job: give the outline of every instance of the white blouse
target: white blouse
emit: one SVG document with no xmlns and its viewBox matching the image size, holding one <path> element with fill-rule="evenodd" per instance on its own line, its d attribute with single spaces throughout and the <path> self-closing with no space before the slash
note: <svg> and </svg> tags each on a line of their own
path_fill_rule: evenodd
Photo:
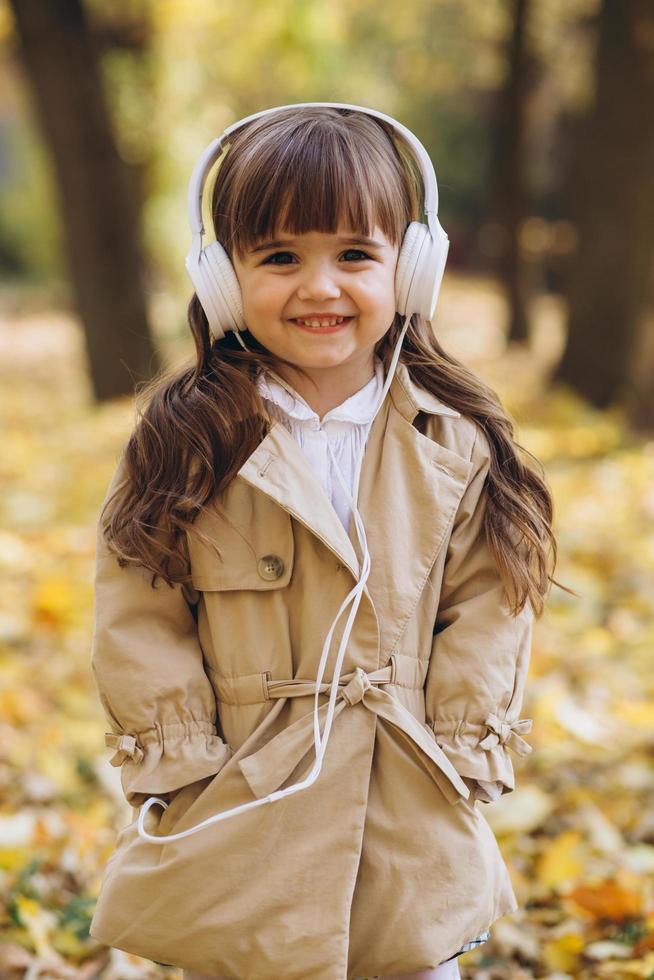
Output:
<svg viewBox="0 0 654 980">
<path fill-rule="evenodd" d="M 349 490 L 353 494 L 355 466 L 357 458 L 367 440 L 376 406 L 385 380 L 384 365 L 380 358 L 375 356 L 375 373 L 369 382 L 339 405 L 327 412 L 321 419 L 300 394 L 286 381 L 283 385 L 264 370 L 257 380 L 257 387 L 271 416 L 285 426 L 303 450 L 333 505 L 346 531 L 349 531 L 351 511 L 336 474 L 321 428 L 329 441 Z M 501 781 L 478 781 L 477 798 L 489 802 L 501 796 Z"/>
<path fill-rule="evenodd" d="M 334 465 L 325 440 L 327 436 L 348 489 L 353 493 L 355 465 L 369 434 L 375 409 L 385 380 L 383 362 L 376 356 L 374 375 L 365 386 L 325 414 L 322 420 L 299 393 L 289 385 L 288 390 L 273 377 L 264 372 L 258 377 L 257 386 L 262 397 L 266 399 L 266 407 L 272 417 L 283 424 L 296 440 L 306 455 L 347 532 L 350 525 L 351 511 L 334 469 Z"/>
</svg>

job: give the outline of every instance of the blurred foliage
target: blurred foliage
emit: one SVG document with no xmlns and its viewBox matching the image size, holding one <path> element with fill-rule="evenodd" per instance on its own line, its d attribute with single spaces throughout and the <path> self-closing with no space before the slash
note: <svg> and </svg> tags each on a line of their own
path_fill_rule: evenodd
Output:
<svg viewBox="0 0 654 980">
<path fill-rule="evenodd" d="M 517 424 L 516 439 L 543 462 L 554 494 L 559 560 L 556 577 L 579 592 L 580 598 L 552 589 L 544 617 L 537 622 L 523 717 L 533 717 L 532 755 L 516 762 L 517 790 L 480 810 L 495 830 L 512 875 L 520 910 L 493 923 L 490 942 L 460 958 L 463 977 L 487 980 L 536 977 L 623 980 L 654 975 L 654 676 L 650 665 L 654 633 L 654 443 L 639 441 L 628 431 L 619 412 L 601 413 L 584 406 L 571 392 L 547 389 L 544 337 L 552 336 L 555 318 L 547 305 L 536 310 L 535 353 L 502 345 L 502 315 L 494 285 L 449 274 L 444 285 L 438 330 L 446 347 L 496 387 Z M 98 407 L 91 402 L 80 334 L 71 316 L 46 314 L 7 321 L 0 329 L 0 378 L 5 398 L 5 431 L 0 471 L 5 491 L 0 502 L 0 554 L 3 582 L 0 610 L 0 798 L 0 977 L 12 979 L 32 968 L 38 976 L 115 979 L 179 977 L 179 971 L 99 946 L 87 936 L 93 905 L 118 829 L 132 818 L 102 739 L 105 727 L 90 668 L 95 523 L 101 501 L 135 416 L 131 398 Z M 190 357 L 190 348 L 164 343 L 169 363 Z"/>
<path fill-rule="evenodd" d="M 492 100 L 508 69 L 504 47 L 510 28 L 505 0 L 410 0 L 402 4 L 362 0 L 353 5 L 340 0 L 247 0 L 235 5 L 199 0 L 191 4 L 180 0 L 87 0 L 85 7 L 100 39 L 101 70 L 121 156 L 128 164 L 144 168 L 144 238 L 150 259 L 148 290 L 189 291 L 183 262 L 190 238 L 186 208 L 186 189 L 195 160 L 212 139 L 234 120 L 272 105 L 306 101 L 338 101 L 372 106 L 397 117 L 417 132 L 435 161 L 443 200 L 441 214 L 444 228 L 478 227 L 484 213 L 492 119 Z M 46 280 L 66 278 L 65 258 L 61 249 L 54 187 L 20 65 L 7 0 L 0 0 L 0 111 L 3 152 L 0 158 L 0 261 L 6 276 L 25 275 Z M 542 134 L 563 109 L 581 112 L 592 91 L 591 43 L 580 24 L 596 10 L 598 0 L 533 0 L 530 43 L 547 83 L 547 96 L 534 111 L 532 140 L 540 140 L 537 166 L 533 168 L 534 194 L 544 196 L 556 182 L 560 159 Z M 186 318 L 180 303 L 174 313 L 179 322 Z"/>
</svg>

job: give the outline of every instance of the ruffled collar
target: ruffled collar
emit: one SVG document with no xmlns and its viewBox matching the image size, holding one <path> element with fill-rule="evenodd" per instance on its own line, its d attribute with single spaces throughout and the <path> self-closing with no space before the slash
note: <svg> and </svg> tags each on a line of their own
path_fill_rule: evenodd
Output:
<svg viewBox="0 0 654 980">
<path fill-rule="evenodd" d="M 339 405 L 327 412 L 322 419 L 322 424 L 331 421 L 340 421 L 363 424 L 369 423 L 373 418 L 384 382 L 384 365 L 380 358 L 375 355 L 375 373 L 369 382 Z M 261 396 L 277 405 L 289 416 L 299 421 L 316 420 L 320 421 L 318 414 L 310 407 L 306 401 L 291 385 L 265 368 L 259 376 L 256 383 Z"/>
</svg>

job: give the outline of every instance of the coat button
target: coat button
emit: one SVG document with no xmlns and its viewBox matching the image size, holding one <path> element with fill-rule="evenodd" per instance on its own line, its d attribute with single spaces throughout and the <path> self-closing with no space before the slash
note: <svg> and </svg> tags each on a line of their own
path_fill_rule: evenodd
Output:
<svg viewBox="0 0 654 980">
<path fill-rule="evenodd" d="M 258 572 L 261 577 L 266 580 L 274 580 L 280 577 L 284 570 L 284 562 L 278 555 L 272 554 L 268 554 L 259 559 L 258 564 Z"/>
</svg>

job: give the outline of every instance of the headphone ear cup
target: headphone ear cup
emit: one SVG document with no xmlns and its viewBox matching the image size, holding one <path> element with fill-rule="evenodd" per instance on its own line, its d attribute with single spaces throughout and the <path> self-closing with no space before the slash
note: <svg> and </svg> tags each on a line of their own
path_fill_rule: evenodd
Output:
<svg viewBox="0 0 654 980">
<path fill-rule="evenodd" d="M 209 281 L 209 287 L 218 318 L 217 326 L 223 330 L 240 330 L 246 325 L 243 316 L 243 301 L 241 295 L 241 289 L 232 264 L 226 251 L 219 242 L 213 242 L 203 250 L 204 259 L 201 264 Z"/>
<path fill-rule="evenodd" d="M 449 240 L 439 224 L 437 238 L 433 240 L 428 226 L 420 222 L 411 222 L 405 232 L 396 268 L 395 281 L 396 307 L 398 312 L 403 315 L 417 314 L 431 322 L 433 318 L 449 248 Z"/>
<path fill-rule="evenodd" d="M 210 328 L 216 339 L 221 339 L 228 330 L 240 330 L 245 327 L 240 286 L 233 266 L 223 246 L 218 242 L 213 242 L 201 251 L 198 264 L 187 263 L 187 269 L 194 285 L 199 299 L 207 317 Z"/>
<path fill-rule="evenodd" d="M 417 311 L 409 308 L 409 301 L 411 294 L 411 286 L 414 279 L 418 263 L 418 258 L 424 243 L 424 236 L 428 229 L 420 223 L 414 221 L 409 224 L 405 232 L 398 258 L 395 274 L 395 285 L 396 311 L 403 315 L 411 314 Z"/>
</svg>

